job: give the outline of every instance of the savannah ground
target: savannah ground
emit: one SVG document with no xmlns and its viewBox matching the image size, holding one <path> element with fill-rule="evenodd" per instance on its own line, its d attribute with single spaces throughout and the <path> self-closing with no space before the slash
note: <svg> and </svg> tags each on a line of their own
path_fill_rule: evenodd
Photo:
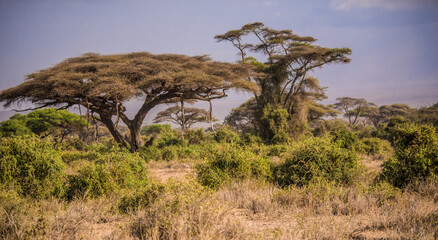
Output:
<svg viewBox="0 0 438 240">
<path fill-rule="evenodd" d="M 27 187 L 17 180 L 14 184 L 3 184 L 0 197 L 0 232 L 3 239 L 434 239 L 438 224 L 438 181 L 434 177 L 412 182 L 400 189 L 381 179 L 382 165 L 395 154 L 384 147 L 388 143 L 382 143 L 380 149 L 370 154 L 363 150 L 353 150 L 358 157 L 357 168 L 352 169 L 353 175 L 344 175 L 352 180 L 347 183 L 341 183 L 327 177 L 315 177 L 304 184 L 285 184 L 276 175 L 289 159 L 301 154 L 300 149 L 316 145 L 308 151 L 317 151 L 322 156 L 330 156 L 324 141 L 310 137 L 302 143 L 294 142 L 285 144 L 267 145 L 260 143 L 244 143 L 231 134 L 222 139 L 214 138 L 210 135 L 202 135 L 203 141 L 195 144 L 177 144 L 159 147 L 171 137 L 161 136 L 156 146 L 145 148 L 135 154 L 113 146 L 111 142 L 79 146 L 71 141 L 50 150 L 44 148 L 45 140 L 19 140 L 8 142 L 8 146 L 17 146 L 15 156 L 24 156 L 28 150 L 21 141 L 44 154 L 39 156 L 51 161 L 53 156 L 60 156 L 63 194 L 46 193 L 48 185 L 32 192 L 22 192 Z M 360 140 L 354 144 L 358 146 L 368 141 Z M 255 161 L 258 165 L 244 165 Z M 141 167 L 149 171 L 139 173 Z M 6 145 L 3 141 L 3 154 Z M 185 142 L 192 141 L 186 137 Z M 333 148 L 335 152 L 341 148 Z"/>
</svg>

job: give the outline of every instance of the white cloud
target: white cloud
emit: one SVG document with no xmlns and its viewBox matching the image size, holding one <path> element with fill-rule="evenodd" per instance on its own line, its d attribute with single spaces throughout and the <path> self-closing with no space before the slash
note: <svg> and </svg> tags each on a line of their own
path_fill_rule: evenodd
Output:
<svg viewBox="0 0 438 240">
<path fill-rule="evenodd" d="M 432 5 L 436 5 L 435 0 L 332 0 L 332 5 L 335 9 L 344 11 L 348 11 L 354 9 L 380 8 L 391 10 L 400 9 L 407 9 L 414 8 L 420 5 L 428 4 Z"/>
</svg>

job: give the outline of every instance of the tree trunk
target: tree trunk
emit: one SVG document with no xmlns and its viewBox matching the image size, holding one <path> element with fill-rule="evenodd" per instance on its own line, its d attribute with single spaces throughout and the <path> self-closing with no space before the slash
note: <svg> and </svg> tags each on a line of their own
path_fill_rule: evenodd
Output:
<svg viewBox="0 0 438 240">
<path fill-rule="evenodd" d="M 114 138 L 116 142 L 129 149 L 129 145 L 128 144 L 120 132 L 116 127 L 112 121 L 110 116 L 102 115 L 100 115 L 101 122 L 105 124 L 111 134 Z M 132 147 L 131 148 L 132 150 Z"/>
<path fill-rule="evenodd" d="M 209 120 L 211 127 L 212 131 L 215 133 L 217 132 L 215 131 L 212 119 L 213 119 L 212 114 L 212 104 L 211 99 L 208 100 L 209 104 Z"/>
<path fill-rule="evenodd" d="M 182 124 L 181 126 L 184 133 L 187 131 L 186 125 L 185 110 L 184 105 L 184 101 L 181 97 L 181 111 L 182 117 L 181 115 L 182 119 Z"/>
<path fill-rule="evenodd" d="M 130 151 L 133 153 L 137 151 L 143 142 L 141 138 L 140 133 L 141 126 L 139 127 L 138 127 L 132 126 L 134 127 L 129 127 L 130 131 L 130 138 L 131 146 Z"/>
</svg>

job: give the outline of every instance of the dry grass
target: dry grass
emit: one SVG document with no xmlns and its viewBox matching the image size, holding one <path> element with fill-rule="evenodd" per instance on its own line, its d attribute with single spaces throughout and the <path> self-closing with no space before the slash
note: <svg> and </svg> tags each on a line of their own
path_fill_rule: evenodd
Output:
<svg viewBox="0 0 438 240">
<path fill-rule="evenodd" d="M 121 214 L 118 210 L 120 196 L 108 196 L 90 200 L 77 200 L 66 202 L 54 199 L 36 201 L 29 199 L 20 199 L 16 201 L 14 196 L 0 198 L 0 238 L 7 239 L 252 239 L 433 239 L 438 226 L 438 181 L 434 180 L 410 185 L 403 193 L 386 184 L 374 185 L 372 180 L 376 175 L 378 168 L 371 168 L 358 178 L 357 182 L 351 186 L 337 186 L 325 182 L 315 183 L 307 187 L 282 189 L 270 183 L 265 183 L 255 180 L 249 180 L 242 182 L 233 182 L 217 191 L 206 190 L 187 174 L 192 169 L 189 163 L 170 162 L 149 164 L 152 174 L 165 183 L 165 190 L 160 192 L 156 201 L 126 214 Z M 169 169 L 167 177 L 159 177 L 163 170 Z M 374 164 L 377 160 L 363 160 L 370 161 Z"/>
<path fill-rule="evenodd" d="M 150 176 L 155 179 L 161 182 L 165 182 L 171 179 L 178 181 L 182 181 L 187 176 L 194 172 L 192 168 L 193 166 L 193 162 L 186 162 L 172 161 L 168 162 L 160 161 L 151 161 L 148 165 Z"/>
<path fill-rule="evenodd" d="M 282 190 L 268 184 L 263 186 L 256 182 L 245 182 L 241 183 L 235 183 L 217 192 L 218 198 L 226 204 L 232 203 L 236 217 L 241 223 L 251 237 L 261 239 L 432 239 L 438 225 L 438 185 L 435 181 L 418 186 L 413 186 L 410 190 L 403 193 L 398 193 L 394 196 L 383 193 L 384 189 L 371 190 L 366 193 L 354 186 L 350 187 L 319 186 L 306 189 L 291 188 L 286 190 Z M 324 194 L 320 194 L 324 187 L 328 191 Z"/>
</svg>

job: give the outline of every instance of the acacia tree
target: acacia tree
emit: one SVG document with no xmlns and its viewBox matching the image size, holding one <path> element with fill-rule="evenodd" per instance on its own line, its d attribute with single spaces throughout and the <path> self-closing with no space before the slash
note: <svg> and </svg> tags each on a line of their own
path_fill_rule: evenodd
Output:
<svg viewBox="0 0 438 240">
<path fill-rule="evenodd" d="M 349 97 L 340 97 L 342 98 L 337 98 L 338 102 L 334 104 L 334 107 L 339 110 L 343 112 L 345 117 L 347 117 L 350 124 L 355 125 L 357 124 L 361 116 L 362 116 L 367 112 L 369 111 L 370 107 L 374 107 L 375 105 L 374 103 L 368 102 L 364 99 L 353 98 Z"/>
<path fill-rule="evenodd" d="M 66 136 L 72 133 L 76 133 L 79 135 L 84 131 L 88 124 L 86 120 L 77 115 L 66 110 L 59 110 L 55 108 L 48 108 L 44 109 L 39 109 L 26 115 L 16 114 L 6 121 L 0 123 L 0 136 L 23 135 L 28 134 L 31 132 L 36 134 L 43 138 L 52 135 L 56 142 L 62 142 Z"/>
<path fill-rule="evenodd" d="M 141 145 L 140 129 L 144 119 L 149 111 L 157 105 L 178 99 L 194 99 L 207 101 L 218 98 L 226 97 L 226 90 L 233 88 L 239 88 L 253 91 L 257 91 L 257 86 L 241 77 L 250 74 L 248 67 L 240 64 L 235 64 L 213 61 L 205 56 L 190 57 L 182 55 L 168 54 L 156 55 L 145 52 L 111 55 L 85 54 L 79 57 L 70 58 L 52 67 L 28 75 L 25 82 L 15 87 L 0 92 L 0 102 L 4 102 L 4 106 L 8 107 L 17 102 L 28 101 L 40 108 L 51 106 L 66 108 L 77 105 L 85 107 L 87 111 L 98 116 L 98 120 L 104 124 L 118 143 L 134 152 Z M 133 118 L 129 118 L 126 114 L 125 102 L 134 98 L 143 100 L 142 104 L 138 111 Z M 129 136 L 123 136 L 117 127 L 120 119 L 129 129 Z"/>
<path fill-rule="evenodd" d="M 209 118 L 209 114 L 206 110 L 197 108 L 185 108 L 178 106 L 174 106 L 166 109 L 158 113 L 154 119 L 154 123 L 167 122 L 171 122 L 180 126 L 185 133 L 189 129 L 190 129 L 193 124 L 201 122 L 210 122 Z M 212 119 L 212 121 L 217 121 L 216 119 Z"/>
<path fill-rule="evenodd" d="M 409 105 L 405 104 L 394 104 L 390 105 L 383 105 L 379 107 L 372 106 L 365 108 L 364 107 L 363 116 L 372 122 L 375 127 L 378 127 L 380 123 L 386 122 L 387 121 L 392 117 L 400 116 L 405 118 L 412 114 L 415 110 L 416 109 L 412 109 Z"/>
<path fill-rule="evenodd" d="M 228 31 L 224 34 L 215 36 L 218 41 L 230 41 L 232 45 L 238 49 L 241 62 L 254 66 L 260 74 L 252 79 L 258 84 L 261 89 L 260 94 L 256 94 L 255 98 L 257 102 L 259 115 L 267 104 L 276 107 L 284 108 L 288 111 L 290 120 L 294 119 L 296 124 L 305 124 L 307 120 L 306 111 L 307 106 L 315 101 L 325 98 L 324 88 L 320 86 L 318 79 L 309 75 L 313 70 L 329 63 L 347 63 L 351 60 L 347 56 L 351 54 L 350 48 L 327 48 L 312 44 L 317 40 L 310 36 L 302 37 L 295 34 L 290 30 L 277 30 L 265 27 L 263 23 L 258 22 L 245 25 L 240 29 Z M 265 57 L 259 60 L 249 54 L 256 53 Z"/>
</svg>

